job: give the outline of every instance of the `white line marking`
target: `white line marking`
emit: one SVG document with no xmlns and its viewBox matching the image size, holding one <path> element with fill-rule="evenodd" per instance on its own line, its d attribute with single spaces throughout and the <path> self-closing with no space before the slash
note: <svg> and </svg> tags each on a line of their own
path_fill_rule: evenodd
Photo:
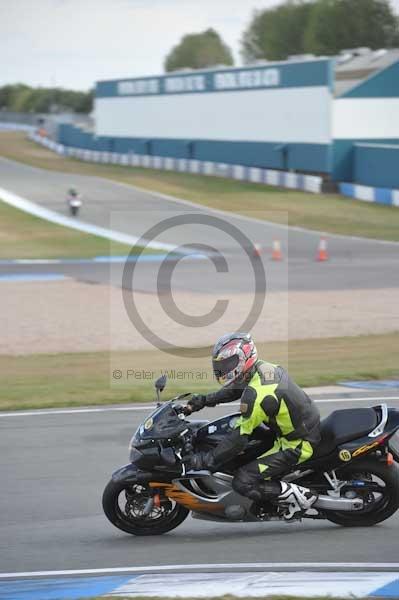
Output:
<svg viewBox="0 0 399 600">
<path fill-rule="evenodd" d="M 90 234 L 131 246 L 136 245 L 140 237 L 133 236 L 80 221 L 78 221 L 37 204 L 0 187 L 0 196 L 1 200 L 10 205 L 30 214 L 34 215 L 49 222 Z M 175 250 L 176 246 L 171 244 L 156 242 L 150 242 L 146 243 L 146 247 L 155 249 L 168 250 Z"/>
<path fill-rule="evenodd" d="M 238 597 L 264 598 L 266 596 L 296 596 L 299 590 L 301 597 L 327 596 L 333 598 L 363 598 L 377 595 L 379 590 L 389 584 L 390 597 L 399 591 L 397 572 L 331 571 L 324 570 L 310 571 L 301 570 L 279 571 L 214 572 L 198 573 L 126 574 L 122 577 L 131 578 L 112 590 L 112 596 L 144 597 L 172 597 L 181 598 L 186 596 L 189 589 L 191 598 L 221 597 L 232 593 Z M 16 586 L 15 582 L 7 582 L 5 587 Z M 21 587 L 26 584 L 26 579 L 20 582 Z M 35 582 L 40 587 L 41 579 Z M 43 585 L 48 585 L 46 579 Z"/>
<path fill-rule="evenodd" d="M 394 241 L 346 235 L 307 229 L 299 226 L 290 226 L 243 215 L 232 211 L 230 212 L 195 203 L 176 196 L 173 196 L 150 190 L 136 185 L 132 185 L 98 176 L 79 175 L 80 177 L 113 184 L 159 198 L 180 204 L 186 205 L 202 211 L 207 211 L 227 217 L 241 219 L 245 221 L 254 222 L 269 227 L 282 229 L 286 231 L 296 231 L 316 237 L 320 237 L 320 235 L 326 235 L 331 239 L 333 238 L 347 240 L 351 240 L 370 243 L 376 243 L 385 245 L 398 246 L 399 242 Z M 0 160 L 13 163 L 39 172 L 48 171 L 60 174 L 62 173 L 48 169 L 44 169 L 2 157 L 0 157 Z"/>
<path fill-rule="evenodd" d="M 93 407 L 70 409 L 54 409 L 44 410 L 38 409 L 30 411 L 0 412 L 0 418 L 12 417 L 37 416 L 74 414 L 97 413 L 116 412 L 139 411 L 147 411 L 155 409 L 157 405 L 149 404 L 145 405 L 119 407 L 121 406 L 114 407 L 110 406 L 104 407 Z M 399 396 L 380 396 L 378 397 L 356 397 L 336 398 L 316 399 L 315 403 L 336 403 L 374 401 L 399 401 Z M 240 406 L 240 403 L 232 402 L 225 406 L 236 407 Z"/>
<path fill-rule="evenodd" d="M 266 570 L 281 569 L 347 569 L 353 568 L 366 570 L 371 569 L 390 569 L 395 570 L 399 569 L 399 563 L 350 563 L 312 562 L 271 562 L 269 563 L 229 563 L 215 564 L 169 565 L 146 566 L 140 567 L 123 567 L 73 570 L 44 571 L 6 573 L 0 573 L 0 579 L 27 577 L 36 577 L 78 575 L 102 574 L 109 573 L 124 573 L 165 572 L 172 571 L 176 572 L 198 570 L 217 570 L 224 569 L 229 570 L 242 569 L 262 569 Z"/>
</svg>

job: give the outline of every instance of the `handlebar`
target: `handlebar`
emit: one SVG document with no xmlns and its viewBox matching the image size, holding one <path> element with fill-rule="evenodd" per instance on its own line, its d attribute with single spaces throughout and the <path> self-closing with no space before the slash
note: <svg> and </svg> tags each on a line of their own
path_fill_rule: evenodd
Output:
<svg viewBox="0 0 399 600">
<path fill-rule="evenodd" d="M 191 415 L 193 411 L 191 406 L 190 405 L 186 405 L 184 406 L 180 404 L 175 404 L 174 407 L 175 412 L 179 415 L 183 414 L 185 416 L 189 416 Z"/>
</svg>

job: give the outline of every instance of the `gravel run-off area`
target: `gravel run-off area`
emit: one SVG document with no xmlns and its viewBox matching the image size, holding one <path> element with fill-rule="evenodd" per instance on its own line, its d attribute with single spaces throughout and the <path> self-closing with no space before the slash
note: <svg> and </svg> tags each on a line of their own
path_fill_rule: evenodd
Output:
<svg viewBox="0 0 399 600">
<path fill-rule="evenodd" d="M 135 320 L 129 318 L 123 300 L 121 289 L 99 284 L 89 284 L 68 279 L 54 282 L 0 282 L 1 311 L 0 316 L 0 354 L 20 354 L 151 349 L 152 345 L 138 332 Z M 268 294 L 260 316 L 251 331 L 259 342 L 369 334 L 399 331 L 399 288 L 388 289 L 339 291 L 304 291 L 285 293 L 277 292 Z M 156 295 L 136 292 L 134 298 L 138 311 L 146 325 L 160 337 L 182 347 L 211 345 L 217 336 L 227 331 L 237 330 L 246 319 L 254 299 L 252 294 L 235 294 L 228 298 L 229 304 L 223 316 L 218 315 L 216 323 L 194 328 L 177 323 L 165 313 Z M 196 316 L 210 312 L 218 299 L 214 295 L 177 292 L 172 295 L 181 312 Z"/>
</svg>

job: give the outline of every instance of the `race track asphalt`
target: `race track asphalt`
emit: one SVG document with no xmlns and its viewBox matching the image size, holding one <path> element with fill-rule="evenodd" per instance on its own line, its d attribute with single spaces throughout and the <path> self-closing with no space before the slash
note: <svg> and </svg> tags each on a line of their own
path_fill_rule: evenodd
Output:
<svg viewBox="0 0 399 600">
<path fill-rule="evenodd" d="M 83 195 L 84 205 L 80 217 L 82 221 L 141 237 L 149 228 L 167 218 L 185 215 L 190 219 L 194 213 L 207 218 L 219 218 L 228 226 L 233 226 L 252 243 L 259 243 L 263 248 L 269 291 L 286 290 L 316 290 L 396 287 L 398 283 L 399 244 L 340 236 L 328 235 L 329 263 L 316 263 L 315 256 L 320 236 L 318 232 L 294 229 L 270 223 L 215 212 L 125 185 L 98 178 L 66 174 L 38 169 L 0 158 L 0 181 L 3 188 L 53 210 L 66 214 L 65 198 L 67 189 L 74 184 Z M 189 224 L 170 228 L 156 240 L 176 244 L 205 243 L 214 247 L 232 260 L 228 269 L 232 275 L 226 284 L 226 277 L 215 277 L 215 267 L 209 260 L 197 261 L 195 269 L 189 260 L 180 262 L 174 281 L 175 288 L 202 291 L 211 276 L 213 290 L 248 291 L 248 260 L 241 248 L 228 234 L 221 231 L 220 226 L 214 222 L 210 226 Z M 111 271 L 107 264 L 57 264 L 56 271 L 87 281 L 121 283 L 121 267 L 114 266 Z M 137 289 L 153 293 L 158 265 L 154 262 L 146 264 L 141 273 Z M 0 272 L 54 272 L 54 265 L 0 265 Z M 271 244 L 276 237 L 281 242 L 285 260 L 281 264 L 269 261 Z"/>
<path fill-rule="evenodd" d="M 345 529 L 328 522 L 306 521 L 300 524 L 269 523 L 241 524 L 218 524 L 189 518 L 177 529 L 163 536 L 141 538 L 122 533 L 111 525 L 102 513 L 101 502 L 102 491 L 113 470 L 126 462 L 131 434 L 148 413 L 146 409 L 129 412 L 74 412 L 0 417 L 0 468 L 2 484 L 0 499 L 0 573 L 13 572 L 176 564 L 274 562 L 395 562 L 398 557 L 399 513 L 374 528 Z M 374 405 L 380 402 L 372 399 L 357 402 L 350 398 L 338 403 L 319 403 L 323 416 L 337 408 Z M 221 407 L 203 413 L 208 419 L 237 409 L 232 407 Z M 397 400 L 387 400 L 388 405 L 399 408 Z"/>
<path fill-rule="evenodd" d="M 302 524 L 216 524 L 189 518 L 176 530 L 164 536 L 153 538 L 136 538 L 120 532 L 107 522 L 101 508 L 102 491 L 113 470 L 126 462 L 129 438 L 148 412 L 144 409 L 130 412 L 79 412 L 10 416 L 0 416 L 0 572 L 118 567 L 171 564 L 267 562 L 358 562 L 388 562 L 398 559 L 399 516 L 395 515 L 386 523 L 370 529 L 344 529 L 327 522 L 306 521 Z M 398 285 L 399 245 L 328 235 L 331 260 L 328 264 L 316 264 L 314 257 L 319 237 L 318 232 L 287 230 L 276 225 L 227 216 L 224 220 L 233 224 L 255 242 L 269 248 L 274 237 L 280 238 L 290 261 L 277 264 L 268 264 L 269 289 L 345 289 L 391 287 Z M 85 197 L 81 219 L 108 228 L 116 225 L 118 230 L 138 236 L 162 217 L 188 213 L 213 214 L 205 209 L 186 205 L 157 195 L 96 178 L 66 175 L 37 169 L 0 159 L 0 175 L 1 187 L 66 215 L 65 194 L 68 187 L 75 184 Z M 0 265 L 0 273 L 61 272 L 85 281 L 111 282 L 120 286 L 121 266 L 110 269 L 109 265 L 88 262 L 77 264 L 37 265 Z M 175 286 L 201 292 L 212 274 L 212 290 L 219 286 L 214 276 L 214 266 L 205 261 L 182 261 Z M 205 236 L 206 243 L 219 247 L 234 258 L 234 277 L 229 283 L 233 291 L 246 289 L 245 273 L 248 267 L 233 245 L 220 238 L 216 228 Z M 196 237 L 193 227 L 189 225 L 182 230 L 170 230 L 161 238 L 167 242 L 188 243 Z M 156 263 L 148 263 L 143 270 L 139 288 L 154 292 Z M 344 403 L 320 404 L 323 415 L 336 408 L 376 404 L 373 400 L 358 402 L 349 399 Z M 221 409 L 215 409 L 206 416 L 221 414 Z M 133 212 L 133 218 L 124 218 L 125 211 Z M 389 404 L 399 407 L 397 399 Z"/>
</svg>

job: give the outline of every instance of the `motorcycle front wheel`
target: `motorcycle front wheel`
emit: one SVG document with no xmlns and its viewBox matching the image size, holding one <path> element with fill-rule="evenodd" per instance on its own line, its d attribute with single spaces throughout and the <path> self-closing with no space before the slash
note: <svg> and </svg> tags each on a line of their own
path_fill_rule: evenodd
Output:
<svg viewBox="0 0 399 600">
<path fill-rule="evenodd" d="M 102 504 L 105 515 L 112 524 L 119 529 L 130 534 L 139 536 L 160 535 L 168 532 L 174 529 L 184 521 L 189 514 L 189 510 L 165 497 L 161 499 L 160 506 L 153 506 L 148 516 L 143 513 L 152 492 L 145 484 L 132 484 L 120 483 L 110 480 L 105 488 L 102 499 Z"/>
<path fill-rule="evenodd" d="M 359 511 L 349 512 L 340 512 L 326 511 L 326 518 L 331 521 L 342 526 L 351 527 L 372 526 L 384 521 L 394 514 L 399 508 L 399 466 L 395 463 L 389 467 L 386 463 L 373 458 L 357 460 L 340 469 L 337 473 L 338 478 L 342 480 L 357 480 L 364 481 L 367 486 L 368 482 L 373 483 L 379 488 L 378 491 L 367 491 L 366 486 L 364 492 L 359 487 L 359 494 L 363 499 L 365 508 Z"/>
</svg>

